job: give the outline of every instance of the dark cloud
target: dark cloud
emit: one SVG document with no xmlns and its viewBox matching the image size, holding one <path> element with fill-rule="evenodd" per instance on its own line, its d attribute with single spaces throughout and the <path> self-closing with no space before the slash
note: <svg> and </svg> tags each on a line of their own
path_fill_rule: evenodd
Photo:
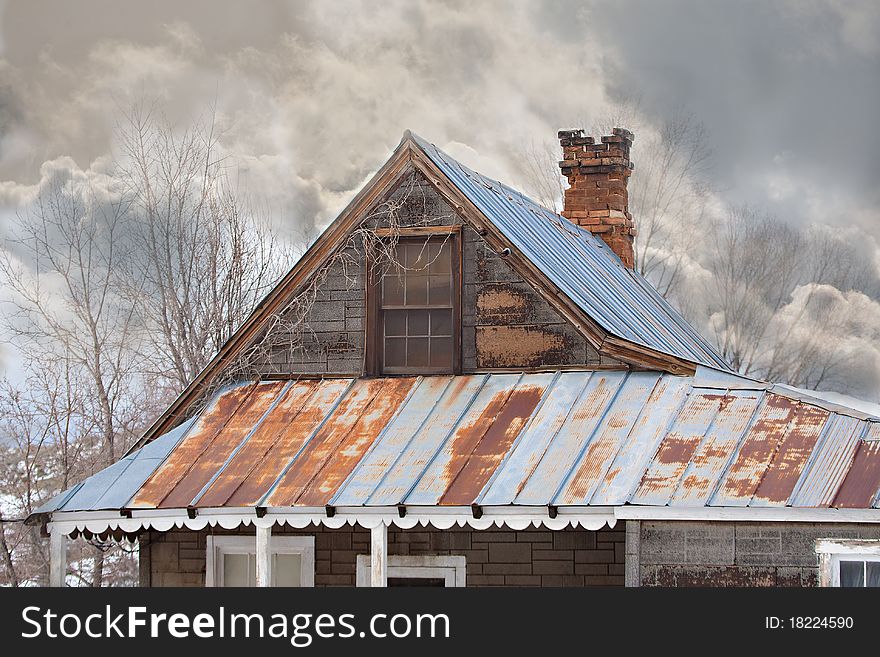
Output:
<svg viewBox="0 0 880 657">
<path fill-rule="evenodd" d="M 853 227 L 852 237 L 877 255 L 880 236 L 880 133 L 874 125 L 880 109 L 880 2 L 793 0 L 740 2 L 667 0 L 470 2 L 461 1 L 243 2 L 229 0 L 158 0 L 153 2 L 0 0 L 0 232 L 19 203 L 33 197 L 50 171 L 67 167 L 72 178 L 89 176 L 114 153 L 114 131 L 121 112 L 133 102 L 153 98 L 171 122 L 183 125 L 215 108 L 223 147 L 237 178 L 289 231 L 330 220 L 383 160 L 409 127 L 487 173 L 521 187 L 530 185 L 523 165 L 525 145 L 551 143 L 558 128 L 594 125 L 621 103 L 637 100 L 637 148 L 671 113 L 685 109 L 706 125 L 715 153 L 711 179 L 719 205 L 749 203 L 795 223 Z"/>
</svg>

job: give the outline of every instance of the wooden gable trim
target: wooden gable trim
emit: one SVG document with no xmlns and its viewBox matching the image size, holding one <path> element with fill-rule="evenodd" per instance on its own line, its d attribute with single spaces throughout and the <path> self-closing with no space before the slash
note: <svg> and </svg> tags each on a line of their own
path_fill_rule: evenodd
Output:
<svg viewBox="0 0 880 657">
<path fill-rule="evenodd" d="M 339 247 L 366 211 L 378 201 L 392 192 L 401 179 L 408 173 L 416 145 L 406 135 L 391 156 L 385 163 L 290 270 L 256 307 L 249 316 L 199 374 L 127 452 L 131 452 L 173 428 L 187 408 L 200 397 L 207 384 L 234 358 L 247 348 L 258 335 L 265 319 L 278 309 L 317 271 L 321 264 Z"/>
<path fill-rule="evenodd" d="M 448 178 L 430 159 L 414 142 L 413 168 L 422 173 L 448 203 L 464 218 L 475 227 L 489 246 L 498 252 L 509 251 L 506 260 L 535 287 L 539 294 L 569 321 L 590 343 L 599 352 L 640 368 L 659 369 L 673 374 L 693 375 L 697 369 L 695 364 L 677 357 L 636 344 L 610 334 L 601 327 L 566 295 L 529 259 L 522 254 L 467 197 Z"/>
</svg>

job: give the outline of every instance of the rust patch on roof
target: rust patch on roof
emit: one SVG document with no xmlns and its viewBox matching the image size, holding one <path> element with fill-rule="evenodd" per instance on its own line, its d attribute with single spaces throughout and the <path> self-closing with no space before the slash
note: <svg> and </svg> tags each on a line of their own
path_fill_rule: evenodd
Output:
<svg viewBox="0 0 880 657">
<path fill-rule="evenodd" d="M 783 504 L 787 502 L 805 467 L 829 416 L 828 412 L 818 408 L 802 404 L 798 408 L 790 429 L 779 444 L 776 454 L 763 477 L 754 497 L 773 503 Z"/>
<path fill-rule="evenodd" d="M 301 411 L 288 421 L 283 415 L 271 418 L 273 426 L 278 429 L 277 438 L 261 460 L 257 462 L 252 470 L 225 504 L 231 506 L 251 506 L 257 504 L 281 474 L 283 470 L 302 448 L 307 440 L 320 424 L 333 410 L 334 406 L 349 384 L 350 380 L 327 380 L 321 382 L 317 391 Z"/>
<path fill-rule="evenodd" d="M 323 387 L 323 382 L 303 381 L 292 385 L 269 413 L 246 443 L 228 463 L 220 475 L 197 502 L 196 507 L 217 507 L 225 505 L 233 495 L 263 461 L 267 454 L 283 436 L 286 428 L 295 424 L 307 404 L 317 403 L 314 398 Z"/>
<path fill-rule="evenodd" d="M 284 382 L 257 385 L 247 399 L 229 418 L 221 430 L 212 439 L 205 435 L 205 450 L 196 460 L 189 463 L 187 471 L 170 493 L 160 503 L 158 508 L 184 508 L 190 505 L 204 487 L 255 425 L 284 388 Z M 173 454 L 171 459 L 177 459 L 179 455 Z"/>
<path fill-rule="evenodd" d="M 771 394 L 745 438 L 735 461 L 730 467 L 720 495 L 727 500 L 748 503 L 757 489 L 768 465 L 774 456 L 778 445 L 784 436 L 789 423 L 794 417 L 798 402 L 779 395 Z"/>
<path fill-rule="evenodd" d="M 215 436 L 223 429 L 229 419 L 248 397 L 256 385 L 251 384 L 239 386 L 219 395 L 211 405 L 203 412 L 182 442 L 176 447 L 163 464 L 141 487 L 129 505 L 135 508 L 155 508 L 177 484 L 186 473 L 191 465 L 202 455 Z"/>
<path fill-rule="evenodd" d="M 713 393 L 693 394 L 682 409 L 673 427 L 662 440 L 652 461 L 648 466 L 634 497 L 641 503 L 650 504 L 666 504 L 672 498 L 691 460 L 702 441 L 725 396 Z"/>
<path fill-rule="evenodd" d="M 545 390 L 543 386 L 526 385 L 518 386 L 511 394 L 499 393 L 494 396 L 483 413 L 470 424 L 457 432 L 453 440 L 453 456 L 445 468 L 444 479 L 451 482 L 438 502 L 442 505 L 469 505 L 475 500 L 536 408 Z"/>
<path fill-rule="evenodd" d="M 394 392 L 402 387 L 408 390 L 416 379 L 401 379 L 362 379 L 357 382 L 325 424 L 294 461 L 266 502 L 266 506 L 293 506 L 313 482 L 315 478 L 328 462 L 335 457 L 340 447 L 348 440 L 354 440 L 359 436 L 365 437 L 369 445 L 393 414 L 398 399 Z"/>
<path fill-rule="evenodd" d="M 369 448 L 393 418 L 416 382 L 416 378 L 400 378 L 387 381 L 374 402 L 337 446 L 332 456 L 314 476 L 312 480 L 295 502 L 298 506 L 322 506 L 330 502 L 333 496 Z"/>
<path fill-rule="evenodd" d="M 880 485 L 880 441 L 861 441 L 855 455 L 849 471 L 834 499 L 832 506 L 838 508 L 870 508 L 877 496 Z"/>
</svg>

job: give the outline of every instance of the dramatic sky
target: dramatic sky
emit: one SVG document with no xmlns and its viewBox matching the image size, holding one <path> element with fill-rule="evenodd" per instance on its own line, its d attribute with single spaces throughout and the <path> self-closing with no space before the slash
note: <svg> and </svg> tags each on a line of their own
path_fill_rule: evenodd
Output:
<svg viewBox="0 0 880 657">
<path fill-rule="evenodd" d="M 515 184 L 523 182 L 523 144 L 545 144 L 559 128 L 588 126 L 621 102 L 637 101 L 639 127 L 648 130 L 682 107 L 701 120 L 715 149 L 711 180 L 724 203 L 749 203 L 795 223 L 821 223 L 848 230 L 880 255 L 880 129 L 880 3 L 875 0 L 786 0 L 754 2 L 668 1 L 558 2 L 376 1 L 368 2 L 98 1 L 0 1 L 0 234 L 21 205 L 55 175 L 85 175 L 108 166 L 114 154 L 114 130 L 121 110 L 142 99 L 157 100 L 171 121 L 185 123 L 215 107 L 226 150 L 234 156 L 236 173 L 251 192 L 267 200 L 279 225 L 294 234 L 298 225 L 325 224 L 382 161 L 409 127 L 482 171 Z"/>
</svg>

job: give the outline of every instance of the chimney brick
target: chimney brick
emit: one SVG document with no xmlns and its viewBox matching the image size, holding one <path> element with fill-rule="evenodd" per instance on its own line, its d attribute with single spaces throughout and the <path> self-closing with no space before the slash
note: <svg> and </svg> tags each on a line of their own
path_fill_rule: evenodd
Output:
<svg viewBox="0 0 880 657">
<path fill-rule="evenodd" d="M 564 130 L 558 132 L 563 158 L 559 163 L 562 173 L 568 180 L 569 186 L 565 191 L 563 216 L 601 238 L 618 256 L 624 265 L 630 268 L 634 267 L 633 240 L 636 232 L 628 207 L 627 182 L 633 168 L 630 158 L 630 150 L 634 137 L 630 131 L 620 128 L 614 128 L 611 135 L 601 137 L 598 144 L 593 137 L 585 135 L 583 130 Z"/>
</svg>

